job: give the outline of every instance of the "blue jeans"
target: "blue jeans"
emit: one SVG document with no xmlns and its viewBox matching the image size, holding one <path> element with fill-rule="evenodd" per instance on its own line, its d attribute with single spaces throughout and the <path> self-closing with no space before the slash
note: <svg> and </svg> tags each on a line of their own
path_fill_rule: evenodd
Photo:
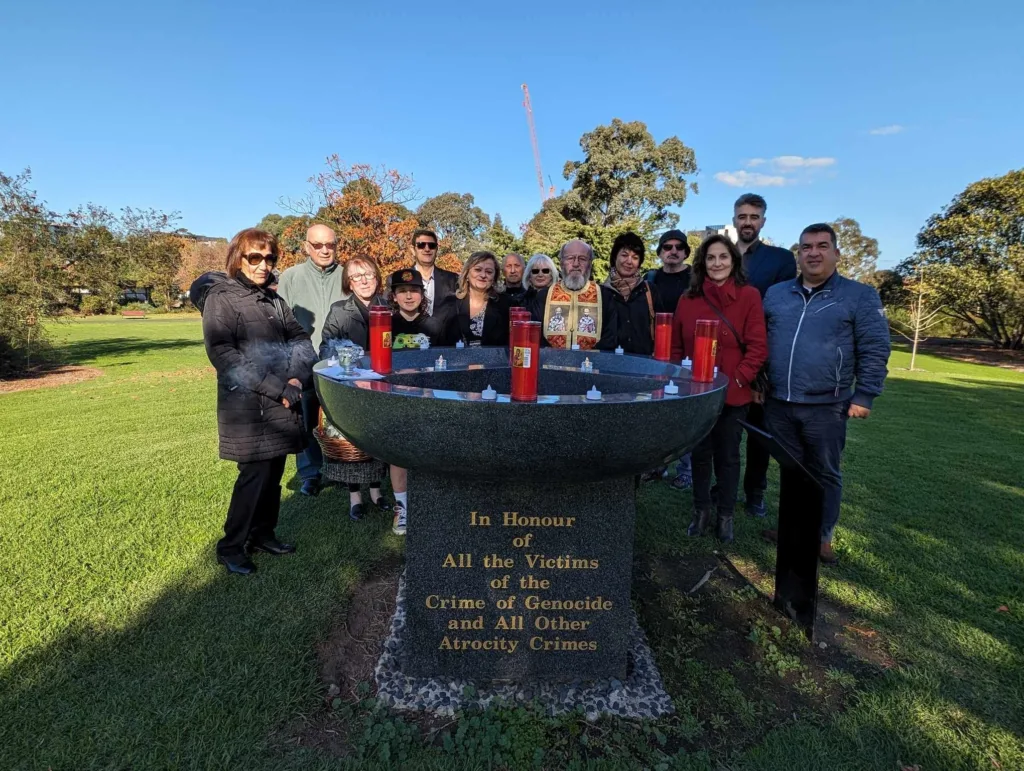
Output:
<svg viewBox="0 0 1024 771">
<path fill-rule="evenodd" d="M 849 401 L 827 404 L 802 404 L 769 399 L 765 411 L 766 428 L 789 453 L 806 467 L 809 472 L 821 482 L 824 488 L 821 542 L 831 542 L 840 514 L 842 491 L 841 456 L 845 446 Z"/>
<path fill-rule="evenodd" d="M 310 389 L 303 392 L 301 403 L 304 429 L 307 441 L 307 448 L 296 455 L 296 466 L 298 475 L 302 481 L 313 480 L 320 480 L 323 461 L 322 450 L 312 432 L 318 425 L 319 410 L 320 406 L 315 389 Z"/>
</svg>

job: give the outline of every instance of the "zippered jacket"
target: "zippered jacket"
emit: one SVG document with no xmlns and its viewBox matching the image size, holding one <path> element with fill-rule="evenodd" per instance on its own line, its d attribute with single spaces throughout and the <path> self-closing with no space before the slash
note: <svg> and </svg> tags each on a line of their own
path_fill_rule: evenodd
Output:
<svg viewBox="0 0 1024 771">
<path fill-rule="evenodd" d="M 846 401 L 868 408 L 882 391 L 887 372 L 890 344 L 888 323 L 877 290 L 836 273 L 809 297 L 802 288 L 800 278 L 772 286 L 766 294 L 764 304 L 769 349 L 768 366 L 772 397 L 788 402 L 818 404 Z"/>
</svg>

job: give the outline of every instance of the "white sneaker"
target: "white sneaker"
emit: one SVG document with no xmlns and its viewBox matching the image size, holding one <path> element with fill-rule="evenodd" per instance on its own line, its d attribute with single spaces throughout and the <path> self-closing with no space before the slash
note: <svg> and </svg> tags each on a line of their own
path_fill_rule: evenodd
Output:
<svg viewBox="0 0 1024 771">
<path fill-rule="evenodd" d="M 397 535 L 404 536 L 407 531 L 407 510 L 401 503 L 396 501 L 394 508 L 395 513 L 393 520 L 392 532 Z"/>
</svg>

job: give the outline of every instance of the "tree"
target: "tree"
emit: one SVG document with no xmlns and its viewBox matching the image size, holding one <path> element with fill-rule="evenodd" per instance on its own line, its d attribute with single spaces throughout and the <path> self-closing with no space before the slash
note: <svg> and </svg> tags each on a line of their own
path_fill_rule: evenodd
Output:
<svg viewBox="0 0 1024 771">
<path fill-rule="evenodd" d="M 227 251 L 227 242 L 220 239 L 213 241 L 202 241 L 184 236 L 179 239 L 179 251 L 178 270 L 175 277 L 175 284 L 183 289 L 188 287 L 201 275 L 210 271 L 223 271 L 225 266 Z"/>
<path fill-rule="evenodd" d="M 912 343 L 912 352 L 909 370 L 914 372 L 919 342 L 927 340 L 923 335 L 928 330 L 945 321 L 942 315 L 943 306 L 934 304 L 935 290 L 925 282 L 923 262 L 919 261 L 909 291 L 904 287 L 905 306 L 909 317 L 908 323 L 904 323 L 891 319 L 890 324 L 896 331 Z"/>
<path fill-rule="evenodd" d="M 880 253 L 877 240 L 864 235 L 858 222 L 854 218 L 840 217 L 831 224 L 836 232 L 840 253 L 838 270 L 841 275 L 859 281 L 870 283 L 874 276 L 877 262 Z"/>
<path fill-rule="evenodd" d="M 320 222 L 334 228 L 338 238 L 338 259 L 342 264 L 355 255 L 366 256 L 376 260 L 384 275 L 411 263 L 411 235 L 420 224 L 405 205 L 417 197 L 412 178 L 395 170 L 363 164 L 346 165 L 335 155 L 327 159 L 328 170 L 310 179 L 314 189 L 300 205 L 309 222 Z M 462 265 L 454 255 L 444 255 L 437 261 L 440 267 L 459 270 Z M 299 226 L 295 222 L 285 229 L 285 237 L 291 237 Z"/>
<path fill-rule="evenodd" d="M 13 177 L 0 172 L 0 376 L 17 375 L 31 368 L 33 363 L 45 349 L 46 337 L 43 321 L 57 312 L 68 299 L 64 264 L 56 244 L 56 216 L 37 199 L 36 192 L 30 189 L 31 171 L 27 170 Z"/>
<path fill-rule="evenodd" d="M 562 172 L 571 183 L 571 188 L 564 196 L 563 216 L 595 227 L 611 227 L 626 222 L 640 223 L 640 228 L 647 232 L 675 227 L 679 216 L 667 210 L 672 206 L 682 206 L 689 192 L 697 192 L 697 184 L 685 178 L 698 172 L 694 152 L 677 137 L 669 137 L 658 145 L 643 122 L 624 122 L 616 117 L 609 126 L 600 126 L 582 136 L 580 144 L 584 154 L 584 161 L 567 161 Z"/>
<path fill-rule="evenodd" d="M 518 253 L 528 260 L 529 254 L 523 255 L 527 250 L 523 240 L 512 233 L 504 224 L 500 214 L 496 214 L 491 226 L 482 236 L 483 247 L 500 257 L 512 252 Z"/>
<path fill-rule="evenodd" d="M 987 178 L 971 184 L 940 212 L 931 216 L 917 237 L 919 253 L 899 266 L 899 271 L 906 276 L 914 274 L 919 264 L 927 273 L 930 285 L 934 287 L 934 299 L 948 315 L 967 323 L 978 333 L 1003 348 L 1020 349 L 1024 346 L 1024 168 L 996 178 Z"/>
<path fill-rule="evenodd" d="M 448 248 L 464 260 L 471 252 L 482 248 L 484 234 L 491 228 L 491 219 L 480 207 L 476 206 L 473 195 L 447 192 L 425 200 L 416 211 L 416 217 L 421 225 L 433 229 L 441 240 L 445 241 Z"/>
<path fill-rule="evenodd" d="M 277 237 L 282 254 L 281 265 L 282 269 L 300 260 L 302 253 L 302 244 L 305 238 L 305 233 L 311 223 L 311 217 L 294 215 L 283 215 L 275 213 L 269 213 L 255 226 L 259 229 L 265 230 Z"/>
<path fill-rule="evenodd" d="M 909 293 L 905 286 L 904 278 L 898 271 L 886 269 L 876 271 L 870 283 L 878 290 L 883 306 L 888 307 L 903 307 L 907 302 Z"/>
</svg>

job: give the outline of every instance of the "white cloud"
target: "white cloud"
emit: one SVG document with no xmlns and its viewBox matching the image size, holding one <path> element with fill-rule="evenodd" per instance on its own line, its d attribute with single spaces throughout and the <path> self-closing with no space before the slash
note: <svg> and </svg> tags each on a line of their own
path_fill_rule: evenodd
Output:
<svg viewBox="0 0 1024 771">
<path fill-rule="evenodd" d="M 903 132 L 906 128 L 903 126 L 898 124 L 888 125 L 889 126 L 878 127 L 870 130 L 870 135 L 883 136 L 894 135 Z"/>
<path fill-rule="evenodd" d="M 764 187 L 785 186 L 793 181 L 781 175 L 768 175 L 755 172 L 750 172 L 743 170 L 732 172 L 726 171 L 715 173 L 715 179 L 727 185 L 735 187 Z"/>
<path fill-rule="evenodd" d="M 774 169 L 784 172 L 805 168 L 821 168 L 834 165 L 836 161 L 833 157 L 805 157 L 794 155 L 785 155 L 773 158 L 770 163 Z"/>
<path fill-rule="evenodd" d="M 746 165 L 749 168 L 760 166 L 767 162 L 762 158 L 753 158 L 748 161 Z"/>
</svg>

